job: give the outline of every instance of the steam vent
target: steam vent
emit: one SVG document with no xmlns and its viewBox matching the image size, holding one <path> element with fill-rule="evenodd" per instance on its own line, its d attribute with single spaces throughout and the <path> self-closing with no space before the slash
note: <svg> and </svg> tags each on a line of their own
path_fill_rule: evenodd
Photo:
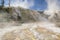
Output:
<svg viewBox="0 0 60 40">
<path fill-rule="evenodd" d="M 35 0 L 29 0 L 31 1 L 27 0 L 18 0 L 20 1 L 13 0 L 16 2 L 13 2 L 10 0 L 9 1 L 5 0 L 6 1 L 3 0 L 4 1 L 1 0 L 0 3 L 1 1 L 0 6 L 0 40 L 60 40 L 60 12 L 59 7 L 60 3 L 58 6 L 57 2 L 58 4 L 57 0 L 52 0 L 54 1 L 50 0 L 45 0 L 47 4 L 47 9 L 43 10 L 39 10 L 39 9 L 38 5 L 42 6 L 40 4 L 37 3 L 40 3 L 39 0 L 36 1 L 36 6 L 34 7 L 38 7 L 38 10 L 32 9 L 34 8 L 30 9 L 32 5 L 33 6 L 34 5 L 33 1 Z M 43 0 L 41 2 L 42 5 L 44 4 L 45 5 L 43 1 Z M 42 9 L 44 9 L 43 6 Z M 5 3 L 6 2 L 6 5 Z"/>
</svg>

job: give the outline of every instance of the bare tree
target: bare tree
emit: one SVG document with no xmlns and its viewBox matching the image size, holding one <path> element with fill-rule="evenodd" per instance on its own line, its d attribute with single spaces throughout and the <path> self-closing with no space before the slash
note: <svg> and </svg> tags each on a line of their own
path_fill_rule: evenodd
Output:
<svg viewBox="0 0 60 40">
<path fill-rule="evenodd" d="M 9 0 L 9 5 L 8 3 L 9 7 L 9 14 L 11 12 L 10 9 L 10 4 L 11 0 Z"/>
<path fill-rule="evenodd" d="M 9 0 L 9 6 L 10 8 L 10 4 L 11 0 Z"/>
<path fill-rule="evenodd" d="M 2 0 L 2 7 L 4 7 L 4 0 Z"/>
</svg>

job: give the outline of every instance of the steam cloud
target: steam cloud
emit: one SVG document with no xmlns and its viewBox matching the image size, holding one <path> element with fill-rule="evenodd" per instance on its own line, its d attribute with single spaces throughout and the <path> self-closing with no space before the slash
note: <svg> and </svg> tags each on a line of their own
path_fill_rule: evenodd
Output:
<svg viewBox="0 0 60 40">
<path fill-rule="evenodd" d="M 46 1 L 48 6 L 47 5 L 47 10 L 45 10 L 45 14 L 49 15 L 54 16 L 55 13 L 59 13 L 58 12 L 60 9 L 59 3 L 60 5 L 59 0 L 44 0 Z"/>
<path fill-rule="evenodd" d="M 25 0 L 13 0 L 15 1 L 11 3 L 11 6 L 18 7 L 19 6 L 25 8 L 29 8 L 33 6 L 34 4 L 34 0 L 29 0 L 31 1 Z"/>
<path fill-rule="evenodd" d="M 49 11 L 53 11 L 60 10 L 59 2 L 58 1 L 60 0 L 46 0 L 46 1 L 48 5 L 48 9 Z"/>
</svg>

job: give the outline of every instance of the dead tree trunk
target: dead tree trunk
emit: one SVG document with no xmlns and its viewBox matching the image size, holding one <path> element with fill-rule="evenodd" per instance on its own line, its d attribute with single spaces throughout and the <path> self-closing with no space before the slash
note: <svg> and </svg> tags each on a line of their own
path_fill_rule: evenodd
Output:
<svg viewBox="0 0 60 40">
<path fill-rule="evenodd" d="M 9 6 L 10 8 L 10 4 L 11 0 L 9 0 Z"/>
<path fill-rule="evenodd" d="M 4 7 L 4 0 L 2 0 L 2 7 Z"/>
</svg>

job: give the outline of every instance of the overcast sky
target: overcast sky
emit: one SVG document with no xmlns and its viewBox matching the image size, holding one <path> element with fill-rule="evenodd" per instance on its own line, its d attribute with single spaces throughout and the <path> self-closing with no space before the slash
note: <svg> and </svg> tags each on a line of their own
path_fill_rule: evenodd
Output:
<svg viewBox="0 0 60 40">
<path fill-rule="evenodd" d="M 11 6 L 15 6 L 15 7 L 19 6 L 25 8 L 38 10 L 43 10 L 47 9 L 48 6 L 46 0 L 11 0 Z M 9 1 L 7 0 L 5 0 L 5 6 L 8 6 Z M 58 0 L 59 8 L 60 6 L 60 0 Z M 1 2 L 1 0 L 0 0 L 0 4 Z"/>
</svg>

